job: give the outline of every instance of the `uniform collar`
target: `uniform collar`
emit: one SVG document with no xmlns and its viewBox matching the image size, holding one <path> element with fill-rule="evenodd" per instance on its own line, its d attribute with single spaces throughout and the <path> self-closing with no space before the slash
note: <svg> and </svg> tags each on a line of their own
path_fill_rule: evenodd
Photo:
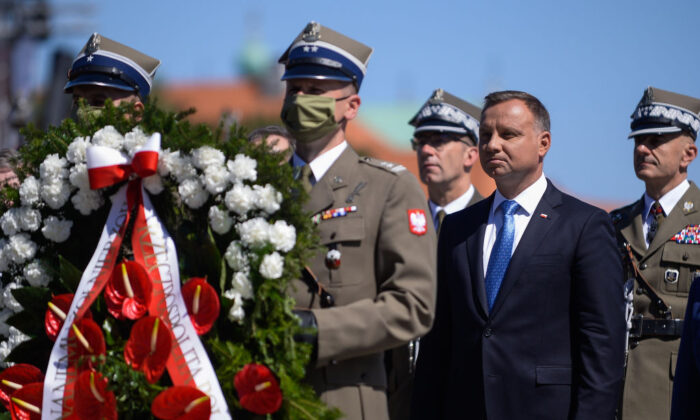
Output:
<svg viewBox="0 0 700 420">
<path fill-rule="evenodd" d="M 470 186 L 466 192 L 462 195 L 456 199 L 444 206 L 440 206 L 435 203 L 431 200 L 429 200 L 429 204 L 432 214 L 435 215 L 441 210 L 444 210 L 446 214 L 451 214 L 456 212 L 465 208 L 472 198 L 474 194 L 474 187 L 471 183 Z"/>
<path fill-rule="evenodd" d="M 323 153 L 310 162 L 309 165 L 316 181 L 320 180 L 348 146 L 347 141 L 343 140 L 340 144 Z M 304 160 L 295 153 L 293 156 L 292 163 L 294 167 L 300 167 L 308 164 Z"/>
<path fill-rule="evenodd" d="M 678 185 L 661 197 L 659 201 L 665 215 L 668 216 L 690 186 L 689 182 L 686 178 Z M 649 213 L 651 207 L 655 201 L 645 191 L 644 198 L 644 211 L 642 214 L 645 218 Z"/>
</svg>

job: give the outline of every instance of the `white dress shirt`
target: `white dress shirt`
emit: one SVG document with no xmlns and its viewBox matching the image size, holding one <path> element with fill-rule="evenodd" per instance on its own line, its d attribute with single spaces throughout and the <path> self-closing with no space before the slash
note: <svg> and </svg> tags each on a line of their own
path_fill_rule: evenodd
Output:
<svg viewBox="0 0 700 420">
<path fill-rule="evenodd" d="M 679 185 L 675 187 L 659 199 L 659 202 L 663 210 L 664 215 L 667 217 L 688 189 L 690 185 L 687 179 L 682 181 Z M 643 233 L 647 249 L 649 246 L 648 237 L 648 233 L 650 225 L 654 216 L 650 215 L 650 210 L 655 200 L 652 198 L 645 192 L 644 197 L 643 224 Z"/>
<path fill-rule="evenodd" d="M 446 215 L 452 214 L 465 208 L 472 198 L 474 194 L 474 186 L 470 184 L 470 186 L 466 192 L 462 195 L 456 199 L 449 203 L 443 207 L 438 205 L 430 200 L 429 201 L 429 205 L 433 219 L 434 225 L 437 232 L 438 226 L 438 222 L 437 215 L 440 210 L 444 210 Z"/>
<path fill-rule="evenodd" d="M 512 255 L 516 248 L 533 214 L 547 187 L 547 183 L 544 173 L 540 178 L 514 198 L 519 206 L 518 210 L 514 214 L 514 221 L 515 229 L 513 247 L 511 254 Z M 497 237 L 498 231 L 502 228 L 504 220 L 502 209 L 498 206 L 507 199 L 497 190 L 489 213 L 488 223 L 486 227 L 483 248 L 483 269 L 485 278 L 491 252 Z"/>
<path fill-rule="evenodd" d="M 311 183 L 313 185 L 324 176 L 328 170 L 348 146 L 347 142 L 344 139 L 343 142 L 329 150 L 318 156 L 308 164 L 310 166 L 313 176 Z M 308 163 L 303 160 L 295 152 L 292 159 L 292 163 L 294 167 L 302 167 Z"/>
</svg>

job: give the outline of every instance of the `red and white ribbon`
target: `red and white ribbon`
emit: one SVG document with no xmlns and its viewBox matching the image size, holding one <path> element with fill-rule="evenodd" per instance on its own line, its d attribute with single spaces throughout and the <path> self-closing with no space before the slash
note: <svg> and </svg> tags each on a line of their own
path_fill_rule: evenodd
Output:
<svg viewBox="0 0 700 420">
<path fill-rule="evenodd" d="M 159 219 L 148 196 L 141 185 L 141 178 L 156 174 L 160 144 L 160 134 L 155 132 L 131 160 L 116 150 L 101 146 L 90 146 L 87 150 L 87 165 L 92 189 L 101 188 L 129 180 L 112 198 L 112 205 L 97 247 L 82 277 L 65 321 L 52 350 L 44 384 L 42 411 L 42 419 L 58 419 L 73 413 L 73 402 L 74 382 L 77 376 L 75 368 L 68 365 L 68 333 L 73 322 L 81 318 L 102 291 L 113 271 L 132 211 L 136 208 L 132 240 L 132 248 L 135 260 L 145 267 L 153 281 L 154 288 L 149 312 L 167 322 L 174 336 L 173 348 L 166 366 L 174 385 L 195 386 L 211 398 L 212 419 L 231 419 L 226 402 L 215 372 L 204 348 L 191 322 L 181 294 L 177 255 L 174 242 Z"/>
</svg>

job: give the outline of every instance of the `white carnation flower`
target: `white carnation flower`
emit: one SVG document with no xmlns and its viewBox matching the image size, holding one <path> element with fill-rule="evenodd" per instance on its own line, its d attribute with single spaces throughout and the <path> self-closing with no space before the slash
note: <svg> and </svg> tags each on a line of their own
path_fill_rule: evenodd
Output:
<svg viewBox="0 0 700 420">
<path fill-rule="evenodd" d="M 256 194 L 250 186 L 238 183 L 233 186 L 233 188 L 226 193 L 224 201 L 228 209 L 235 212 L 241 216 L 245 216 L 248 212 L 254 208 L 256 199 Z"/>
<path fill-rule="evenodd" d="M 37 246 L 30 238 L 28 234 L 22 233 L 10 237 L 9 241 L 5 248 L 6 256 L 16 264 L 22 264 L 29 260 L 33 259 L 36 254 Z"/>
<path fill-rule="evenodd" d="M 73 222 L 69 220 L 58 219 L 56 216 L 50 216 L 44 220 L 44 226 L 42 229 L 42 233 L 45 238 L 54 242 L 61 243 L 67 240 L 70 235 Z"/>
<path fill-rule="evenodd" d="M 60 209 L 67 201 L 70 196 L 71 190 L 71 185 L 59 178 L 50 179 L 42 180 L 42 182 L 40 191 L 41 197 L 46 204 L 51 208 L 55 210 Z"/>
<path fill-rule="evenodd" d="M 16 208 L 9 208 L 0 218 L 0 227 L 5 235 L 9 237 L 18 233 L 21 229 L 21 223 L 19 215 L 19 210 Z"/>
<path fill-rule="evenodd" d="M 23 273 L 24 277 L 31 286 L 36 287 L 44 287 L 48 285 L 51 280 L 51 276 L 47 272 L 43 266 L 39 261 L 33 261 L 24 267 Z"/>
<path fill-rule="evenodd" d="M 275 189 L 272 185 L 266 183 L 265 187 L 256 184 L 253 188 L 256 194 L 255 201 L 255 206 L 268 214 L 272 214 L 280 209 L 280 205 L 283 199 L 282 194 Z"/>
<path fill-rule="evenodd" d="M 150 193 L 154 195 L 160 194 L 164 189 L 164 187 L 161 176 L 157 174 L 153 175 L 142 179 L 142 183 L 145 189 Z"/>
<path fill-rule="evenodd" d="M 6 322 L 8 318 L 14 314 L 12 310 L 8 308 L 4 308 L 0 313 L 0 335 L 7 337 L 9 336 L 9 327 L 10 327 Z"/>
<path fill-rule="evenodd" d="M 229 266 L 235 271 L 248 271 L 248 257 L 243 251 L 238 241 L 232 241 L 227 248 L 224 256 Z"/>
<path fill-rule="evenodd" d="M 240 293 L 241 297 L 247 299 L 252 299 L 254 296 L 253 286 L 246 273 L 242 272 L 235 272 L 232 278 L 232 286 L 234 291 Z"/>
<path fill-rule="evenodd" d="M 76 137 L 73 141 L 69 146 L 66 154 L 66 158 L 71 162 L 75 164 L 82 163 L 86 162 L 86 150 L 90 143 L 90 137 Z"/>
<path fill-rule="evenodd" d="M 233 220 L 228 214 L 227 210 L 222 210 L 217 206 L 211 206 L 208 213 L 209 221 L 210 225 L 213 231 L 217 233 L 222 235 L 228 232 L 233 224 Z"/>
<path fill-rule="evenodd" d="M 2 293 L 2 298 L 4 307 L 9 309 L 16 313 L 22 311 L 23 307 L 21 305 L 14 297 L 12 293 L 12 290 L 23 287 L 16 282 L 12 282 L 7 284 Z"/>
<path fill-rule="evenodd" d="M 270 229 L 269 225 L 265 219 L 257 217 L 238 224 L 236 228 L 243 244 L 254 249 L 263 247 L 269 240 L 269 233 Z"/>
<path fill-rule="evenodd" d="M 194 166 L 202 170 L 212 166 L 223 166 L 226 160 L 224 154 L 220 151 L 212 147 L 208 146 L 203 146 L 193 151 L 193 162 Z"/>
<path fill-rule="evenodd" d="M 4 239 L 0 239 L 0 272 L 6 272 L 8 269 L 11 262 L 8 252 L 6 252 L 7 248 L 7 241 L 3 238 Z"/>
<path fill-rule="evenodd" d="M 8 340 L 13 348 L 17 346 L 23 342 L 28 340 L 30 337 L 14 327 L 10 326 L 9 329 L 9 336 Z"/>
<path fill-rule="evenodd" d="M 160 176 L 164 177 L 169 175 L 172 169 L 173 165 L 173 160 L 179 157 L 179 151 L 171 153 L 170 149 L 164 149 L 159 152 L 158 172 Z"/>
<path fill-rule="evenodd" d="M 99 192 L 94 190 L 86 189 L 80 189 L 71 199 L 74 207 L 83 215 L 88 215 L 94 211 L 100 208 L 102 204 L 102 198 Z"/>
<path fill-rule="evenodd" d="M 182 157 L 173 153 L 171 157 L 172 162 L 172 166 L 170 172 L 176 179 L 179 184 L 186 180 L 191 178 L 196 177 L 197 173 L 196 169 L 192 163 L 191 157 L 188 156 Z"/>
<path fill-rule="evenodd" d="M 75 187 L 86 190 L 90 189 L 90 185 L 87 165 L 84 163 L 79 163 L 70 168 L 69 179 L 70 183 Z"/>
<path fill-rule="evenodd" d="M 0 343 L 0 367 L 6 368 L 14 365 L 14 363 L 6 361 L 7 358 L 10 354 L 13 349 L 10 344 L 8 340 L 2 340 Z"/>
<path fill-rule="evenodd" d="M 137 126 L 124 136 L 124 146 L 129 156 L 133 156 L 147 141 L 149 137 L 145 135 L 141 128 Z"/>
<path fill-rule="evenodd" d="M 255 181 L 257 178 L 257 170 L 256 172 L 257 161 L 243 154 L 236 154 L 234 161 L 227 161 L 227 166 L 231 174 L 231 182 L 239 182 L 244 180 Z"/>
<path fill-rule="evenodd" d="M 93 135 L 92 142 L 95 145 L 104 146 L 119 150 L 121 149 L 124 143 L 124 138 L 113 126 L 109 125 L 104 127 L 98 131 Z"/>
<path fill-rule="evenodd" d="M 206 168 L 202 177 L 206 188 L 211 194 L 220 194 L 229 186 L 229 172 L 223 165 L 213 165 Z"/>
<path fill-rule="evenodd" d="M 18 217 L 22 230 L 27 231 L 33 232 L 38 230 L 41 225 L 41 213 L 37 210 L 30 207 L 22 206 L 24 207 L 19 208 L 17 212 Z"/>
<path fill-rule="evenodd" d="M 224 292 L 223 295 L 224 297 L 233 301 L 233 304 L 230 309 L 228 313 L 228 318 L 233 322 L 241 323 L 245 316 L 245 312 L 243 308 L 243 301 L 242 297 L 240 293 L 231 289 Z"/>
<path fill-rule="evenodd" d="M 285 221 L 279 220 L 270 226 L 269 235 L 269 240 L 276 250 L 284 252 L 288 252 L 293 249 L 296 239 L 296 234 L 295 227 L 286 223 Z"/>
<path fill-rule="evenodd" d="M 283 273 L 284 261 L 281 255 L 276 252 L 264 256 L 259 268 L 260 274 L 264 277 L 270 279 L 276 279 L 281 277 Z"/>
<path fill-rule="evenodd" d="M 49 154 L 45 159 L 40 165 L 40 179 L 45 180 L 61 179 L 67 177 L 68 171 L 66 167 L 67 163 L 66 159 L 58 156 L 58 154 Z"/>
<path fill-rule="evenodd" d="M 178 186 L 178 191 L 183 201 L 192 209 L 197 209 L 205 203 L 209 197 L 209 194 L 198 179 L 194 178 L 183 180 L 183 182 Z"/>
<path fill-rule="evenodd" d="M 28 176 L 22 183 L 19 189 L 20 200 L 22 205 L 29 206 L 38 202 L 40 197 L 39 195 L 40 191 L 40 184 L 38 180 L 33 176 Z"/>
</svg>

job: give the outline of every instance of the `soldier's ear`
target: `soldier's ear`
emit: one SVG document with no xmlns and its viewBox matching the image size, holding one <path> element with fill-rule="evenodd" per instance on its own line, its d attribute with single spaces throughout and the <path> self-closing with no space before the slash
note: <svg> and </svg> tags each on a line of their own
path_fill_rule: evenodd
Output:
<svg viewBox="0 0 700 420">
<path fill-rule="evenodd" d="M 680 164 L 681 168 L 686 169 L 693 160 L 697 157 L 698 151 L 697 147 L 695 143 L 692 139 L 688 139 L 685 143 L 685 147 L 683 149 L 683 153 L 681 157 L 681 161 Z"/>
</svg>

